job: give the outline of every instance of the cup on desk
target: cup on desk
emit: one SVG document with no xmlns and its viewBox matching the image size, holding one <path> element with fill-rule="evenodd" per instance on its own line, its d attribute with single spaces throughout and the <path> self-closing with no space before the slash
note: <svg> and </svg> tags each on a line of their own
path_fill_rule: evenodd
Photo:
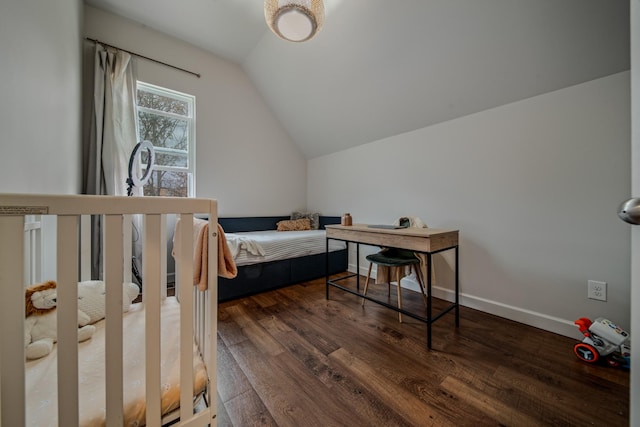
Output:
<svg viewBox="0 0 640 427">
<path fill-rule="evenodd" d="M 350 214 L 351 213 L 346 213 L 342 215 L 341 220 L 341 225 L 346 226 L 351 226 L 352 224 L 352 218 Z"/>
</svg>

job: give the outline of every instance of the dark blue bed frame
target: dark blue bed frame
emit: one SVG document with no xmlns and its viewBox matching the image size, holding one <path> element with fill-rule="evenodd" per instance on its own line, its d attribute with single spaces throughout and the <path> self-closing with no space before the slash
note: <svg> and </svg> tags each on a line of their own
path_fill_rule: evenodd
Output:
<svg viewBox="0 0 640 427">
<path fill-rule="evenodd" d="M 233 279 L 218 278 L 218 300 L 222 302 L 323 277 L 326 275 L 325 253 L 282 260 L 238 267 L 238 276 Z M 218 221 L 226 233 L 271 230 L 276 230 L 278 221 L 290 219 L 290 216 L 268 216 L 266 217 L 220 217 Z M 330 252 L 329 257 L 330 274 L 342 272 L 347 270 L 348 258 L 347 249 Z M 340 224 L 341 216 L 320 216 L 319 222 L 321 230 L 328 224 Z"/>
</svg>

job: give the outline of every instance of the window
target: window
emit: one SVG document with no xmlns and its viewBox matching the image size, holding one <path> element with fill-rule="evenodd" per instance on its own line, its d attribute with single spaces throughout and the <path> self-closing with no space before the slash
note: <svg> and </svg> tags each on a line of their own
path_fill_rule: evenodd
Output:
<svg viewBox="0 0 640 427">
<path fill-rule="evenodd" d="M 153 144 L 155 155 L 155 166 L 149 180 L 144 186 L 144 196 L 161 196 L 194 197 L 195 191 L 195 97 L 142 82 L 137 82 L 137 105 L 138 137 L 140 141 L 148 141 Z M 142 156 L 143 171 L 148 163 L 144 150 Z"/>
</svg>

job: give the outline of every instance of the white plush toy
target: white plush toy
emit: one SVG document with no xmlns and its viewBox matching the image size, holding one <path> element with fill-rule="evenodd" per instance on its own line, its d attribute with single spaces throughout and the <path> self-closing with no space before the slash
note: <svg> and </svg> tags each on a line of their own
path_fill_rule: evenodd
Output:
<svg viewBox="0 0 640 427">
<path fill-rule="evenodd" d="M 90 319 L 89 323 L 94 323 L 104 318 L 106 313 L 105 297 L 106 293 L 105 284 L 103 281 L 93 281 L 83 281 L 78 284 L 78 309 L 87 315 Z M 123 312 L 127 312 L 131 304 L 137 297 L 139 293 L 138 285 L 131 283 L 123 283 Z"/>
<path fill-rule="evenodd" d="M 51 352 L 53 345 L 57 340 L 57 322 L 56 309 L 57 301 L 56 284 L 53 280 L 44 283 L 32 286 L 26 289 L 25 297 L 26 309 L 25 330 L 24 340 L 26 356 L 27 359 L 37 359 L 46 356 Z M 92 337 L 96 330 L 94 326 L 89 324 L 89 316 L 79 311 L 78 312 L 78 342 L 85 341 Z"/>
<path fill-rule="evenodd" d="M 44 283 L 32 286 L 26 289 L 26 306 L 25 335 L 24 340 L 27 359 L 35 359 L 43 357 L 50 353 L 57 338 L 57 320 L 56 311 L 57 301 L 56 282 L 49 281 Z M 86 281 L 78 283 L 78 342 L 83 342 L 92 337 L 96 330 L 92 324 L 104 318 L 106 313 L 105 304 L 105 283 L 101 281 Z M 138 285 L 131 283 L 123 283 L 123 312 L 128 311 L 132 301 L 136 299 L 139 293 Z"/>
</svg>

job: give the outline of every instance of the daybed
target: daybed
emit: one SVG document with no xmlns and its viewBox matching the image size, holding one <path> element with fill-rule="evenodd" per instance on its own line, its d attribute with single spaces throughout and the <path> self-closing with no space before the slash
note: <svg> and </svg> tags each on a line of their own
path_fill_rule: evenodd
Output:
<svg viewBox="0 0 640 427">
<path fill-rule="evenodd" d="M 321 245 L 315 244 L 313 249 L 308 248 L 295 251 L 286 255 L 284 259 L 272 260 L 271 254 L 267 253 L 263 256 L 248 254 L 242 259 L 236 258 L 238 273 L 235 279 L 218 278 L 218 301 L 225 301 L 274 289 L 322 277 L 326 275 L 326 240 L 324 232 L 325 224 L 340 224 L 340 216 L 319 216 L 319 230 L 314 231 Z M 243 238 L 254 239 L 264 243 L 265 233 L 254 233 L 264 231 L 273 234 L 297 236 L 307 231 L 288 231 L 276 232 L 278 222 L 289 220 L 291 216 L 270 216 L 266 217 L 222 217 L 217 220 L 224 230 L 228 242 L 231 247 L 236 234 Z M 347 270 L 348 257 L 345 242 L 331 242 L 329 249 L 330 269 L 329 273 L 334 274 Z"/>
<path fill-rule="evenodd" d="M 193 287 L 193 243 L 192 238 L 194 214 L 205 215 L 215 224 L 217 217 L 217 202 L 204 199 L 94 196 L 10 195 L 0 193 L 0 371 L 0 426 L 57 425 L 158 426 L 168 423 L 177 426 L 216 426 L 216 406 L 217 254 L 217 244 L 210 245 L 208 264 L 208 290 L 200 291 Z M 25 257 L 25 218 L 34 215 L 55 215 L 54 243 L 56 264 L 55 277 L 46 278 L 57 282 L 57 341 L 52 352 L 41 359 L 25 362 Z M 101 218 L 103 229 L 103 253 L 106 319 L 95 324 L 97 331 L 89 340 L 78 344 L 78 281 L 88 279 L 91 240 L 86 237 L 92 215 Z M 143 219 L 137 231 L 143 244 L 143 300 L 123 314 L 123 282 L 131 282 L 131 222 L 134 215 Z M 176 298 L 166 297 L 166 215 L 179 214 L 182 238 L 175 243 L 178 285 Z M 216 231 L 209 233 L 209 241 L 217 242 Z"/>
</svg>

